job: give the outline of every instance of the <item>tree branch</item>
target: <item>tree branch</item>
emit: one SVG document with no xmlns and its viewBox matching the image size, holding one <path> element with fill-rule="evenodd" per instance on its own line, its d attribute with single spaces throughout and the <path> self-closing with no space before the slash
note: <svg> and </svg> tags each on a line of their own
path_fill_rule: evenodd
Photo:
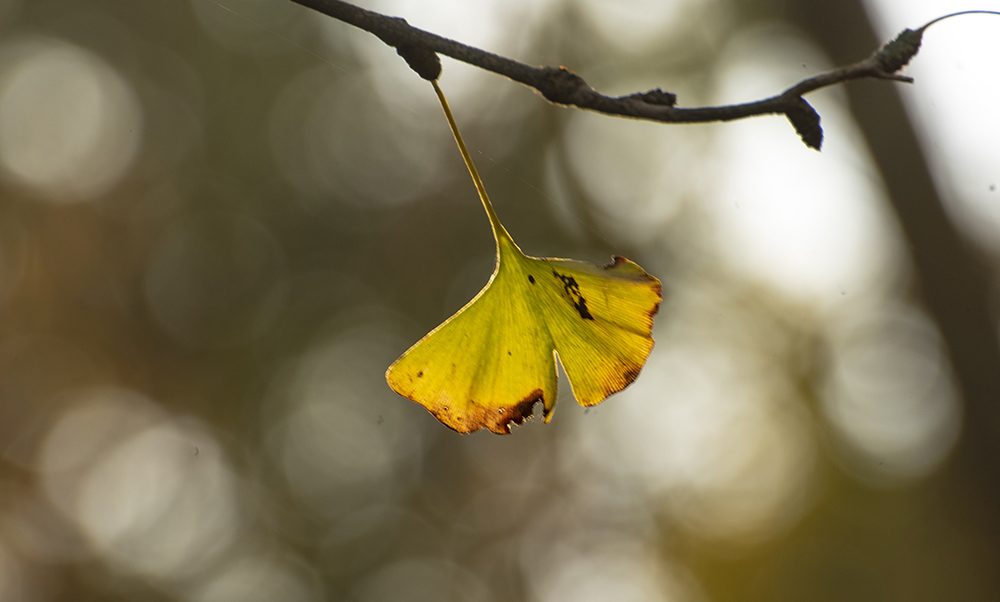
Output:
<svg viewBox="0 0 1000 602">
<path fill-rule="evenodd" d="M 534 67 L 412 27 L 402 18 L 386 16 L 339 0 L 291 0 L 297 3 L 369 32 L 396 50 L 420 76 L 429 80 L 437 79 L 440 73 L 439 53 L 506 77 L 535 89 L 551 102 L 613 115 L 669 123 L 696 123 L 733 121 L 759 115 L 782 114 L 786 116 L 806 145 L 819 150 L 823 136 L 819 115 L 802 97 L 809 92 L 848 81 L 865 78 L 887 79 L 910 83 L 913 79 L 896 74 L 918 51 L 924 28 L 905 31 L 864 60 L 805 79 L 777 95 L 752 102 L 720 106 L 684 108 L 676 106 L 676 95 L 658 89 L 616 97 L 603 95 L 592 88 L 579 76 L 564 67 Z"/>
</svg>

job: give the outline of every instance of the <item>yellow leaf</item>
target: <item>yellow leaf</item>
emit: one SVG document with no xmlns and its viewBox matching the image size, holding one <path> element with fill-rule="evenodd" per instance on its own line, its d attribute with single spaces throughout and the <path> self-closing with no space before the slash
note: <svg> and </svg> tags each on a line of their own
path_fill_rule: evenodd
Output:
<svg viewBox="0 0 1000 602">
<path fill-rule="evenodd" d="M 485 427 L 498 434 L 510 433 L 509 422 L 518 424 L 531 415 L 535 402 L 543 401 L 545 422 L 551 418 L 556 399 L 556 357 L 560 361 L 580 405 L 591 406 L 629 385 L 637 376 L 653 346 L 651 327 L 661 299 L 661 283 L 630 260 L 615 256 L 613 264 L 600 268 L 584 261 L 531 257 L 522 253 L 497 218 L 436 80 L 432 82 L 491 223 L 497 246 L 497 264 L 489 283 L 471 302 L 404 353 L 386 372 L 387 381 L 396 392 L 423 405 L 447 426 L 464 434 Z"/>
</svg>

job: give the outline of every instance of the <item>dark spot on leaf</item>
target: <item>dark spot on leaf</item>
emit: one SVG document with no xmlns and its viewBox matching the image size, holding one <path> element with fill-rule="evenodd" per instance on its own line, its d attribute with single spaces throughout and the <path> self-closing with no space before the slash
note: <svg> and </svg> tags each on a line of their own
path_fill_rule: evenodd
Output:
<svg viewBox="0 0 1000 602">
<path fill-rule="evenodd" d="M 623 372 L 623 378 L 625 379 L 626 385 L 632 383 L 638 376 L 640 371 L 640 367 L 627 367 Z"/>
<path fill-rule="evenodd" d="M 416 376 L 419 378 L 421 378 L 423 375 L 423 371 L 419 371 Z"/>
<path fill-rule="evenodd" d="M 562 282 L 564 290 L 575 308 L 583 319 L 595 320 L 587 306 L 586 300 L 582 295 L 578 284 L 573 277 L 560 274 L 553 269 L 553 274 Z"/>
<path fill-rule="evenodd" d="M 529 274 L 528 279 L 531 284 L 534 284 L 535 282 L 535 280 L 531 274 L 530 276 Z"/>
<path fill-rule="evenodd" d="M 507 353 L 508 356 L 511 356 L 512 355 L 510 350 L 508 350 Z"/>
</svg>

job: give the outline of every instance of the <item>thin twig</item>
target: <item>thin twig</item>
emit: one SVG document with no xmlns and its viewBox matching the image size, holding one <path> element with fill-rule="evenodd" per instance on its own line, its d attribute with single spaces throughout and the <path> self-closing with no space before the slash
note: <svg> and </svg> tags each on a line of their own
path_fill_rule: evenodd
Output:
<svg viewBox="0 0 1000 602">
<path fill-rule="evenodd" d="M 895 73 L 918 52 L 922 30 L 908 30 L 864 60 L 805 79 L 777 95 L 752 102 L 720 106 L 685 108 L 676 106 L 676 95 L 659 89 L 617 97 L 609 97 L 594 90 L 579 76 L 563 67 L 534 67 L 412 27 L 402 18 L 386 16 L 339 0 L 291 0 L 297 3 L 369 32 L 397 50 L 414 70 L 426 79 L 436 79 L 441 71 L 436 52 L 506 77 L 535 89 L 551 102 L 613 115 L 669 123 L 699 123 L 737 120 L 759 115 L 782 114 L 788 118 L 806 145 L 819 150 L 823 137 L 819 115 L 802 97 L 809 92 L 848 81 L 865 78 L 888 79 L 910 83 L 912 79 Z"/>
</svg>

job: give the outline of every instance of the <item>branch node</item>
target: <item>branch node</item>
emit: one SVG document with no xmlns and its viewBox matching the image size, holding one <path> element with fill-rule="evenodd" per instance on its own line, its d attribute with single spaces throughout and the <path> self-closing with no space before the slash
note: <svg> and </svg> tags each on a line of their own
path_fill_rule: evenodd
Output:
<svg viewBox="0 0 1000 602">
<path fill-rule="evenodd" d="M 440 76 L 442 69 L 440 59 L 437 54 L 424 46 L 418 44 L 402 43 L 396 46 L 397 53 L 405 60 L 409 67 L 424 79 L 430 81 L 434 81 Z"/>
<path fill-rule="evenodd" d="M 619 100 L 636 100 L 647 104 L 672 107 L 675 106 L 677 99 L 676 94 L 662 91 L 661 89 L 657 88 L 643 93 L 635 93 L 630 95 L 619 97 Z"/>
<path fill-rule="evenodd" d="M 562 66 L 558 68 L 547 67 L 543 68 L 538 87 L 539 90 L 546 99 L 554 103 L 568 105 L 575 104 L 575 95 L 582 89 L 590 89 L 583 78 Z"/>
</svg>

